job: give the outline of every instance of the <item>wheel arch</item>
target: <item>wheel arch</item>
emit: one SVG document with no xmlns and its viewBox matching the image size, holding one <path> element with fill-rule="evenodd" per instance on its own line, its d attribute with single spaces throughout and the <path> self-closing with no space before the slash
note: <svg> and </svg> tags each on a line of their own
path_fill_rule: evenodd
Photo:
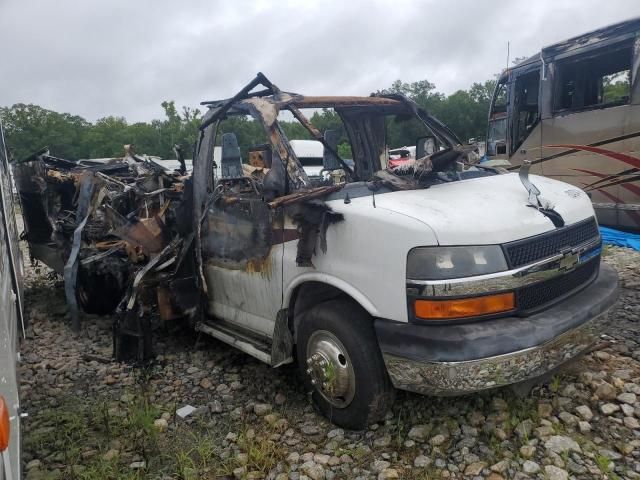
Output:
<svg viewBox="0 0 640 480">
<path fill-rule="evenodd" d="M 372 317 L 376 316 L 377 310 L 371 301 L 361 292 L 346 282 L 340 280 L 333 277 L 325 276 L 320 278 L 314 277 L 304 279 L 298 282 L 288 290 L 287 300 L 289 323 L 289 327 L 293 336 L 294 342 L 296 341 L 298 323 L 306 311 L 317 305 L 326 301 L 341 298 L 348 300 L 358 306 Z"/>
</svg>

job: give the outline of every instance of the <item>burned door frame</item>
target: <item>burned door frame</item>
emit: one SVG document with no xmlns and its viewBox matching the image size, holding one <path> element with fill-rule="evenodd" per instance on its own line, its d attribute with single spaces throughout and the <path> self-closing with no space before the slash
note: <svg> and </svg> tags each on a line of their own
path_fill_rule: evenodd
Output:
<svg viewBox="0 0 640 480">
<path fill-rule="evenodd" d="M 281 208 L 272 209 L 267 201 L 311 184 L 277 120 L 278 108 L 275 103 L 248 94 L 257 85 L 266 86 L 271 94 L 280 94 L 279 90 L 259 73 L 256 78 L 236 96 L 213 107 L 203 121 L 199 143 L 196 148 L 197 160 L 194 170 L 194 200 L 197 222 L 195 226 L 197 258 L 201 282 L 207 297 L 208 312 L 211 316 L 266 337 L 272 337 L 277 314 L 282 308 L 282 292 L 283 286 L 281 266 L 284 214 Z M 214 180 L 214 163 L 213 154 L 220 122 L 231 115 L 250 115 L 263 126 L 272 149 L 272 164 L 263 181 L 262 191 L 247 177 Z M 284 100 L 290 96 L 283 94 Z"/>
</svg>

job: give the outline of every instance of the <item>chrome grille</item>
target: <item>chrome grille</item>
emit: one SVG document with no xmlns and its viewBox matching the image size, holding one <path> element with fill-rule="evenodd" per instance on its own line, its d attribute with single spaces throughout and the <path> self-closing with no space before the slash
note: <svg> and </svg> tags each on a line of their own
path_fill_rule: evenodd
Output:
<svg viewBox="0 0 640 480">
<path fill-rule="evenodd" d="M 516 291 L 516 304 L 519 311 L 525 313 L 544 307 L 548 304 L 565 296 L 585 286 L 596 277 L 599 269 L 600 257 L 598 254 L 596 257 L 572 271 L 560 276 L 530 286 L 524 287 Z"/>
<path fill-rule="evenodd" d="M 558 253 L 562 250 L 569 247 L 575 247 L 590 241 L 595 240 L 600 236 L 595 218 L 591 218 L 573 225 L 557 229 L 551 232 L 508 243 L 503 246 L 506 258 L 511 268 L 515 268 L 532 263 L 554 255 Z"/>
</svg>

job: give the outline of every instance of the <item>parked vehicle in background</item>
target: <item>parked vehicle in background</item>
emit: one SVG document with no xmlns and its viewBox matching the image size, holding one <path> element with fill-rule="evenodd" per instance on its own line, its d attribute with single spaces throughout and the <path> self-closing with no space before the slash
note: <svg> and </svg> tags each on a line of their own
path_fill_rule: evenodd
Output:
<svg viewBox="0 0 640 480">
<path fill-rule="evenodd" d="M 324 154 L 324 146 L 320 141 L 314 140 L 291 140 L 290 143 L 293 150 L 307 175 L 311 178 L 321 178 L 321 174 L 324 168 L 324 164 L 323 160 Z"/>
<path fill-rule="evenodd" d="M 490 163 L 517 170 L 525 158 L 533 163 L 533 172 L 570 183 L 584 189 L 591 198 L 600 224 L 633 229 L 640 229 L 640 40 L 640 17 L 587 33 L 550 46 L 514 67 L 506 70 L 500 77 L 491 103 L 485 154 Z"/>
<path fill-rule="evenodd" d="M 390 168 L 396 167 L 410 160 L 414 160 L 416 152 L 416 146 L 402 146 L 404 147 L 396 148 L 389 150 L 389 160 L 388 164 Z"/>
<path fill-rule="evenodd" d="M 7 150 L 4 141 L 4 132 L 0 120 L 0 453 L 2 460 L 0 467 L 0 479 L 13 479 L 17 480 L 21 479 L 20 450 L 20 405 L 17 367 L 19 356 L 20 337 L 24 335 L 24 321 L 22 307 L 23 292 L 22 287 L 23 267 L 18 242 L 18 235 Z"/>
</svg>

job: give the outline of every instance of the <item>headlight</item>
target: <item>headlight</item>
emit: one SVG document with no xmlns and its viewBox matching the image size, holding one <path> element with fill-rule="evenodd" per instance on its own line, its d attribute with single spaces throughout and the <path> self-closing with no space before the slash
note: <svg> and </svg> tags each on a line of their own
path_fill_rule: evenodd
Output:
<svg viewBox="0 0 640 480">
<path fill-rule="evenodd" d="M 467 246 L 445 247 L 421 247 L 412 249 L 409 253 L 407 259 L 407 278 L 414 280 L 442 280 L 481 275 L 503 271 L 507 270 L 507 264 L 500 246 L 492 245 L 490 246 Z"/>
</svg>

